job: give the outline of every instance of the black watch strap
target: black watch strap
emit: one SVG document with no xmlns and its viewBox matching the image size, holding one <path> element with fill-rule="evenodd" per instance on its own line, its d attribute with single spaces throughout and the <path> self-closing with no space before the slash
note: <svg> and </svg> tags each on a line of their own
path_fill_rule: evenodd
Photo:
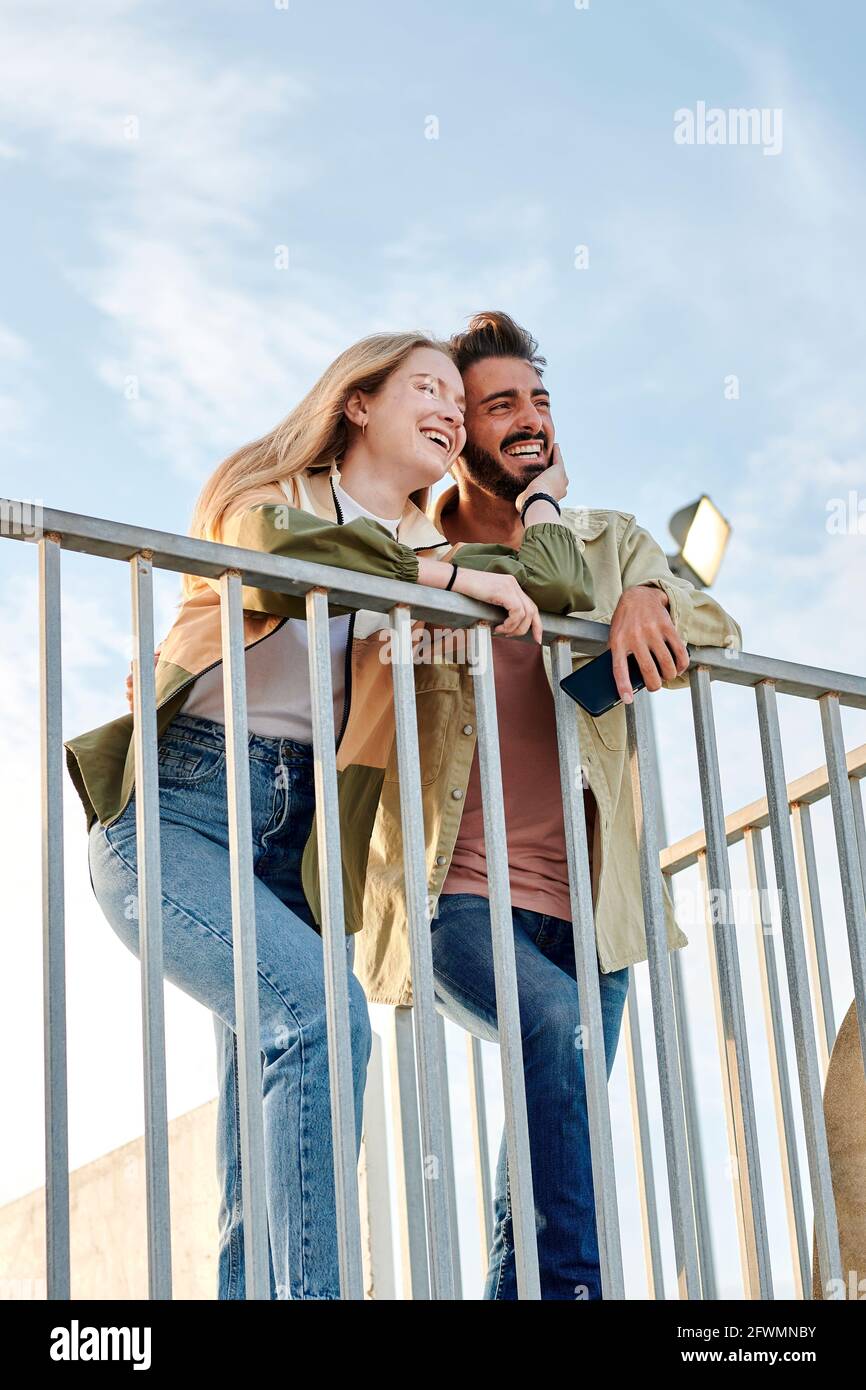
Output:
<svg viewBox="0 0 866 1390">
<path fill-rule="evenodd" d="M 558 515 L 561 515 L 561 510 L 558 502 L 554 497 L 549 494 L 539 492 L 534 494 L 524 502 L 520 512 L 521 520 L 525 525 L 525 514 L 529 506 L 534 502 L 540 499 L 550 502 L 555 508 Z"/>
</svg>

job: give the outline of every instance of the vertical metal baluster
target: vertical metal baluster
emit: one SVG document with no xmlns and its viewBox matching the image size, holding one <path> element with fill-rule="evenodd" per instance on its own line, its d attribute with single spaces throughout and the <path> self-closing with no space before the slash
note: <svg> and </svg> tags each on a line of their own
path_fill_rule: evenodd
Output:
<svg viewBox="0 0 866 1390">
<path fill-rule="evenodd" d="M 341 1299 L 363 1300 L 363 1291 L 352 1059 L 342 873 L 340 823 L 335 752 L 329 614 L 326 590 L 314 589 L 307 592 L 306 605 L 315 777 L 315 810 L 320 873 L 322 928 L 337 1230 Z"/>
<path fill-rule="evenodd" d="M 802 894 L 802 899 L 813 988 L 822 1024 L 818 1034 L 818 1042 L 820 1053 L 821 1075 L 825 1077 L 836 1034 L 828 960 L 825 940 L 818 873 L 809 807 L 807 803 L 796 803 L 791 807 Z"/>
<path fill-rule="evenodd" d="M 746 1298 L 772 1298 L 773 1294 L 756 1125 L 729 870 L 725 824 L 712 705 L 709 669 L 699 666 L 690 671 L 690 679 L 706 842 L 713 938 L 718 974 L 720 1007 L 724 1041 L 723 1089 L 730 1112 L 735 1146 L 737 1211 L 742 1231 L 745 1260 L 744 1275 Z"/>
<path fill-rule="evenodd" d="M 487 622 L 480 622 L 471 629 L 470 645 L 477 730 L 477 743 L 487 867 L 497 1017 L 516 1268 L 519 1299 L 537 1300 L 541 1297 L 520 1017 L 500 757 L 491 630 Z"/>
<path fill-rule="evenodd" d="M 391 1203 L 388 1168 L 383 1048 L 380 1036 L 374 1030 L 364 1097 L 364 1118 L 362 1144 L 359 1166 L 359 1189 L 366 1298 L 378 1301 L 393 1301 L 396 1297 L 392 1236 Z"/>
<path fill-rule="evenodd" d="M 150 552 L 141 552 L 131 558 L 133 657 L 135 795 L 138 879 L 139 942 L 141 967 L 149 1290 L 149 1298 L 165 1300 L 172 1297 L 170 1203 L 165 1041 L 160 823 L 155 680 L 152 568 Z"/>
<path fill-rule="evenodd" d="M 238 1077 L 246 1288 L 247 1300 L 270 1300 L 270 1285 L 266 1196 L 260 1028 L 249 765 L 249 744 L 241 574 L 236 570 L 228 570 L 220 577 L 221 627 L 227 766 L 227 795 L 232 911 L 232 934 L 238 1053 Z"/>
<path fill-rule="evenodd" d="M 669 958 L 680 1073 L 683 1095 L 688 1157 L 697 1240 L 702 1300 L 716 1299 L 716 1288 L 712 1236 L 706 1192 L 706 1177 L 698 1112 L 682 963 L 682 951 L 669 951 Z M 657 811 L 659 852 L 667 845 L 668 837 L 656 733 L 653 700 L 647 700 L 644 705 L 650 751 L 649 766 L 653 781 L 653 792 Z"/>
<path fill-rule="evenodd" d="M 50 532 L 39 539 L 39 658 L 40 686 L 41 867 L 43 972 L 45 1159 L 46 1283 L 48 1300 L 69 1300 L 70 1292 L 68 1107 L 63 826 L 62 656 L 61 641 L 61 536 Z"/>
<path fill-rule="evenodd" d="M 830 693 L 819 697 L 825 752 L 837 847 L 863 1065 L 866 1072 L 866 898 L 858 848 L 853 803 L 850 789 L 838 696 Z"/>
<path fill-rule="evenodd" d="M 442 1084 L 442 1101 L 447 1161 L 446 1169 L 448 1190 L 448 1202 L 452 1259 L 454 1297 L 457 1301 L 462 1299 L 462 1284 L 456 1186 L 452 1129 L 450 1109 L 450 1100 L 445 1023 L 441 1014 L 436 1011 L 437 1042 L 439 1054 L 440 1073 Z"/>
<path fill-rule="evenodd" d="M 481 1045 L 480 1040 L 472 1034 L 466 1033 L 470 1112 L 472 1128 L 472 1139 L 476 1178 L 476 1207 L 478 1216 L 482 1256 L 482 1270 L 487 1270 L 492 1241 L 492 1190 L 490 1172 L 490 1160 Z"/>
<path fill-rule="evenodd" d="M 767 679 L 755 686 L 783 938 L 788 976 L 788 986 L 815 1220 L 815 1232 L 822 1283 L 825 1289 L 829 1280 L 841 1277 L 841 1255 L 823 1107 L 823 1098 L 804 945 L 775 686 Z M 797 1229 L 804 1290 L 809 1288 L 811 1263 L 803 1232 Z M 778 1000 L 773 1024 L 780 1034 L 780 1051 L 784 1051 Z M 786 1137 L 791 1121 L 789 1096 L 785 1116 Z M 763 866 L 759 861 L 757 887 L 763 887 Z M 765 952 L 771 947 L 765 936 Z"/>
<path fill-rule="evenodd" d="M 625 1295 L 603 1027 L 600 996 L 599 970 L 585 820 L 581 755 L 576 714 L 570 697 L 561 689 L 560 681 L 572 672 L 571 646 L 565 638 L 551 643 L 551 655 L 557 736 L 564 819 L 579 1007 L 584 1036 L 590 1039 L 583 1052 L 590 1148 L 603 1299 L 622 1300 Z"/>
<path fill-rule="evenodd" d="M 770 1068 L 782 1169 L 783 1188 L 791 1249 L 795 1296 L 803 1300 L 810 1285 L 810 1249 L 803 1205 L 801 1181 L 792 1103 L 774 939 L 774 927 L 767 901 L 767 884 L 761 831 L 747 827 L 744 838 L 750 879 L 756 940 L 769 1054 Z M 808 1004 L 808 985 L 804 980 L 806 1000 Z M 787 924 L 782 927 L 783 933 L 791 927 Z"/>
<path fill-rule="evenodd" d="M 745 1296 L 749 1298 L 748 1269 L 749 1259 L 743 1221 L 740 1216 L 741 1200 L 739 1192 L 739 1178 L 736 1133 L 732 1107 L 730 1103 L 725 1081 L 727 1066 L 727 1048 L 720 993 L 718 956 L 714 933 L 714 923 L 706 851 L 698 852 L 698 864 L 704 896 L 708 959 L 713 1000 L 717 1042 L 728 1148 L 728 1173 L 736 1194 L 734 1202 L 741 1270 L 743 1274 Z"/>
<path fill-rule="evenodd" d="M 680 949 L 669 952 L 679 1058 L 683 1085 L 686 1130 L 697 1239 L 702 1299 L 706 1301 L 717 1299 L 717 1291 L 712 1233 L 707 1196 L 707 1185 L 692 1059 L 690 1033 Z"/>
<path fill-rule="evenodd" d="M 633 1136 L 640 1202 L 643 1243 L 649 1296 L 655 1300 L 664 1300 L 664 1285 L 662 1257 L 654 1179 L 652 1150 L 646 1094 L 638 1005 L 633 967 L 629 967 L 629 990 L 626 1006 L 626 1050 L 633 1124 Z"/>
<path fill-rule="evenodd" d="M 860 777 L 849 777 L 854 815 L 856 838 L 858 846 L 861 875 L 861 881 L 866 892 L 866 817 L 865 819 Z"/>
<path fill-rule="evenodd" d="M 409 929 L 415 1039 L 423 1151 L 425 1206 L 427 1215 L 431 1293 L 434 1300 L 454 1298 L 448 1203 L 448 1163 L 437 1040 L 425 842 L 410 613 L 406 605 L 398 605 L 390 611 L 391 652 L 394 693 L 406 899 Z"/>
<path fill-rule="evenodd" d="M 422 1302 L 430 1298 L 426 1231 L 424 1217 L 424 1180 L 422 1164 L 412 1013 L 412 1008 L 399 1006 L 393 1009 L 392 1085 L 396 1163 L 397 1208 L 400 1221 L 403 1297 Z"/>
<path fill-rule="evenodd" d="M 657 836 L 658 816 L 651 762 L 652 755 L 646 705 L 650 693 L 641 690 L 626 707 L 626 716 L 634 812 L 639 851 L 642 896 L 660 1092 L 677 1273 L 680 1298 L 699 1299 L 701 1295 L 700 1276 L 686 1132 L 684 1102 L 677 1041 L 663 893 Z"/>
</svg>

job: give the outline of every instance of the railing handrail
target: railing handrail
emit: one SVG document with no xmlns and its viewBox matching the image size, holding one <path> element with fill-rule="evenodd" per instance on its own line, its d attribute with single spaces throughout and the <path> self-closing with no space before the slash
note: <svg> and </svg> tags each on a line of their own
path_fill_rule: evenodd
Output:
<svg viewBox="0 0 866 1390">
<path fill-rule="evenodd" d="M 410 582 L 382 578 L 332 566 L 266 555 L 261 552 L 87 515 L 40 507 L 40 534 L 56 534 L 61 549 L 129 562 L 136 554 L 145 554 L 154 568 L 217 579 L 228 570 L 239 570 L 243 584 L 303 597 L 311 588 L 326 588 L 330 603 L 356 609 L 363 608 L 386 613 L 397 604 L 410 605 L 415 619 L 438 622 L 446 618 L 452 626 L 465 627 L 481 620 L 499 622 L 502 610 L 462 595 Z M 762 680 L 772 681 L 777 692 L 814 698 L 825 693 L 837 694 L 841 705 L 866 709 L 866 677 L 729 648 L 691 646 L 691 668 L 706 667 L 714 680 L 754 687 Z M 609 639 L 609 624 L 584 619 L 542 613 L 543 637 L 548 640 L 565 638 L 593 652 L 605 649 Z M 19 500 L 0 498 L 0 515 L 31 504 Z M 0 531 L 5 538 L 34 542 L 39 536 Z M 516 640 L 533 640 L 530 634 Z"/>
<path fill-rule="evenodd" d="M 673 875 L 697 863 L 700 855 L 706 852 L 706 831 L 698 830 L 663 848 L 660 853 L 661 868 L 665 874 Z M 725 818 L 726 840 L 729 847 L 743 839 L 747 830 L 764 829 L 770 825 L 769 801 L 765 797 L 749 803 L 730 813 Z M 791 807 L 802 804 L 813 804 L 829 796 L 831 788 L 827 765 L 823 765 L 787 783 L 788 803 Z M 849 779 L 860 779 L 866 777 L 866 744 L 862 744 L 846 752 L 846 765 Z"/>
</svg>

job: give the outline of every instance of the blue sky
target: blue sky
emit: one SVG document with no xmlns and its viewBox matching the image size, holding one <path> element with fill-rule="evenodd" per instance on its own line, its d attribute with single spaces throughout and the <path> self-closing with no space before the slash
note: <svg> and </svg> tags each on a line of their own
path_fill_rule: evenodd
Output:
<svg viewBox="0 0 866 1390">
<path fill-rule="evenodd" d="M 83 14 L 63 5 L 11 0 L 0 19 L 0 177 L 3 181 L 0 416 L 4 439 L 0 494 L 183 532 L 200 483 L 226 453 L 275 424 L 344 344 L 373 329 L 421 327 L 448 334 L 478 308 L 507 308 L 540 339 L 570 483 L 569 502 L 630 510 L 666 545 L 669 514 L 707 490 L 735 528 L 715 593 L 742 624 L 746 649 L 845 670 L 866 669 L 866 533 L 829 534 L 827 504 L 850 495 L 866 510 L 863 57 L 866 15 L 856 3 L 616 3 L 545 0 L 414 3 L 170 4 L 91 0 Z M 73 1159 L 80 1162 L 136 1133 L 137 1115 L 86 1099 L 94 1065 L 117 1090 L 138 1064 L 125 1024 L 137 994 L 134 967 L 93 912 L 78 804 L 69 790 L 67 810 L 71 1017 L 82 1099 L 73 1119 Z M 33 552 L 0 545 L 5 804 L 4 877 L 22 911 L 22 926 L 3 977 L 38 992 Z M 65 556 L 65 725 L 70 735 L 120 714 L 129 649 L 126 575 Z M 673 141 L 674 111 L 698 103 L 782 110 L 783 149 L 770 157 L 758 146 L 680 146 Z M 0 1181 L 6 1198 L 40 1181 L 38 1020 L 8 999 L 0 1016 L 33 1065 L 14 1082 L 11 1104 L 29 1117 Z M 760 753 L 750 693 L 715 687 L 723 788 L 729 810 L 762 794 Z M 655 703 L 672 838 L 700 824 L 687 693 Z M 178 995 L 168 1011 L 181 1059 L 172 1071 L 172 1114 L 212 1095 L 209 1021 Z M 824 761 L 816 710 L 782 699 L 789 777 Z M 828 920 L 839 1022 L 850 999 L 829 824 L 815 818 L 828 879 Z M 632 1182 L 622 1049 L 613 1084 L 624 1186 Z M 630 1292 L 643 1288 L 635 1209 L 625 1197 Z M 720 1259 L 732 1288 L 739 1279 L 724 1197 L 718 1208 Z M 693 925 L 687 971 L 701 1018 L 703 928 Z M 121 1051 L 106 1059 L 103 1036 L 89 1020 L 97 982 L 106 1025 Z M 866 716 L 844 712 L 848 747 L 866 740 Z M 706 1102 L 710 1137 L 724 1147 L 718 1096 Z M 714 1038 L 701 1034 L 699 1065 L 717 1076 Z M 177 591 L 160 584 L 160 617 L 167 624 Z M 275 268 L 276 248 L 288 247 L 288 269 Z M 575 247 L 587 247 L 588 266 L 575 268 Z M 762 1048 L 758 996 L 754 1048 Z M 770 1127 L 767 1162 L 778 1161 Z"/>
</svg>

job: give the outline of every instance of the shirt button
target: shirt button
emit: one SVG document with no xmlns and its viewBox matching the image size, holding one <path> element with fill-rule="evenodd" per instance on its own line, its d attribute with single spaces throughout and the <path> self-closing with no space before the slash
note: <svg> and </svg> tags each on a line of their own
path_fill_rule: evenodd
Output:
<svg viewBox="0 0 866 1390">
<path fill-rule="evenodd" d="M 474 728 L 471 724 L 467 724 L 463 726 L 463 733 L 466 735 L 470 735 L 474 732 Z"/>
<path fill-rule="evenodd" d="M 436 865 L 444 865 L 447 861 L 447 857 L 444 855 L 437 855 L 436 860 Z"/>
<path fill-rule="evenodd" d="M 457 800 L 461 799 L 463 795 L 463 791 L 459 788 L 452 789 L 451 795 L 453 799 Z"/>
</svg>

